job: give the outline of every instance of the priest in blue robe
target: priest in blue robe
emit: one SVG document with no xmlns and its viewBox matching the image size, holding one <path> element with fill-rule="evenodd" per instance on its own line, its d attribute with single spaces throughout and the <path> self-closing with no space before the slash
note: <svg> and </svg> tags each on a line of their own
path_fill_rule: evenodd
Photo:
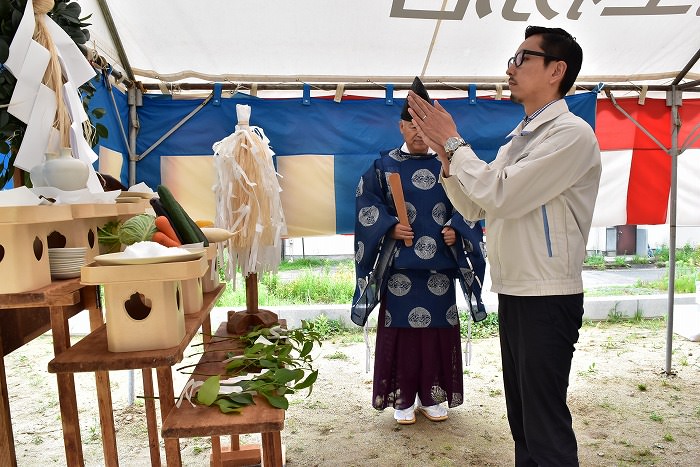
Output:
<svg viewBox="0 0 700 467">
<path fill-rule="evenodd" d="M 413 424 L 416 410 L 432 421 L 442 421 L 448 418 L 448 409 L 463 403 L 463 375 L 460 326 L 456 297 L 455 280 L 459 281 L 473 319 L 480 320 L 486 316 L 481 294 L 485 265 L 482 227 L 479 222 L 467 222 L 453 207 L 439 182 L 440 163 L 436 155 L 419 136 L 405 105 L 398 125 L 404 139 L 404 145 L 381 155 L 362 176 L 356 190 L 355 253 L 357 279 L 353 308 L 365 297 L 368 283 L 379 279 L 380 297 L 375 356 L 372 405 L 379 410 L 393 406 L 395 420 L 400 424 Z M 392 173 L 399 173 L 408 217 L 408 226 L 400 223 L 388 178 Z M 411 89 L 430 103 L 429 95 L 417 77 Z"/>
</svg>

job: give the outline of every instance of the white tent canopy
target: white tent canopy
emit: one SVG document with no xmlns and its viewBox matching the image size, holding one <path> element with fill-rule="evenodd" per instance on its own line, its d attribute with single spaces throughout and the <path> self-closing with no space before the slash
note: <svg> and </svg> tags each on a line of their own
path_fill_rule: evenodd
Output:
<svg viewBox="0 0 700 467">
<path fill-rule="evenodd" d="M 347 88 L 375 83 L 409 83 L 417 74 L 428 84 L 505 83 L 506 62 L 522 40 L 526 24 L 563 28 L 575 36 L 584 49 L 584 61 L 578 82 L 667 86 L 680 76 L 683 81 L 700 80 L 699 48 L 700 4 L 697 0 L 618 0 L 594 2 L 571 0 L 564 2 L 518 2 L 514 0 L 295 0 L 211 0 L 199 2 L 176 0 L 79 0 L 84 14 L 90 14 L 92 47 L 131 80 L 155 83 L 229 82 L 234 84 L 263 83 L 345 83 Z"/>
</svg>

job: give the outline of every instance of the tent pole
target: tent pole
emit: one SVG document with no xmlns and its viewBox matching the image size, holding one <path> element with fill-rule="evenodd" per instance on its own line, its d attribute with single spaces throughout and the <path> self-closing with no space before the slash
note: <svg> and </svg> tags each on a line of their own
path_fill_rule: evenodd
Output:
<svg viewBox="0 0 700 467">
<path fill-rule="evenodd" d="M 137 120 L 136 107 L 136 95 L 137 89 L 133 86 L 128 89 L 129 122 L 129 168 L 128 173 L 129 179 L 128 181 L 129 187 L 135 185 L 136 169 L 136 141 L 137 125 L 136 118 Z"/>
<path fill-rule="evenodd" d="M 666 345 L 666 364 L 665 371 L 667 375 L 672 375 L 672 352 L 675 282 L 676 238 L 676 222 L 677 214 L 676 210 L 677 196 L 677 168 L 679 151 L 678 146 L 678 134 L 681 123 L 678 110 L 682 98 L 682 94 L 674 84 L 671 90 L 667 95 L 667 105 L 671 105 L 672 127 L 672 143 L 670 151 L 671 161 L 670 213 L 669 214 L 669 279 L 668 302 L 668 311 Z"/>
</svg>

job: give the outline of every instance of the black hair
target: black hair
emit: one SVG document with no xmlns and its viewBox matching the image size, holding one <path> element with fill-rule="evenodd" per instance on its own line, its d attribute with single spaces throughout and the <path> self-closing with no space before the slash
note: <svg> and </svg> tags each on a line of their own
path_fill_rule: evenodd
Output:
<svg viewBox="0 0 700 467">
<path fill-rule="evenodd" d="M 560 28 L 550 28 L 538 26 L 528 26 L 525 31 L 525 38 L 535 35 L 540 35 L 542 39 L 540 45 L 544 53 L 558 58 L 567 63 L 567 69 L 559 87 L 559 93 L 562 98 L 573 86 L 580 71 L 582 62 L 582 49 L 573 36 L 566 31 Z M 544 64 L 546 65 L 553 60 L 544 56 Z"/>
</svg>

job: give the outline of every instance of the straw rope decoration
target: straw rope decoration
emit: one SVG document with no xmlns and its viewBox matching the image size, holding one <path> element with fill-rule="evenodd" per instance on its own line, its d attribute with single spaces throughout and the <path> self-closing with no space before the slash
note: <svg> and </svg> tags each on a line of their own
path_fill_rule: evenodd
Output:
<svg viewBox="0 0 700 467">
<path fill-rule="evenodd" d="M 214 188 L 217 203 L 215 225 L 235 233 L 224 246 L 228 251 L 229 262 L 226 271 L 226 280 L 234 278 L 238 266 L 245 277 L 252 273 L 277 272 L 281 258 L 281 236 L 286 234 L 286 225 L 279 194 L 281 190 L 272 160 L 273 153 L 261 128 L 249 126 L 250 106 L 237 104 L 236 108 L 238 121 L 235 132 L 213 145 L 215 170 L 217 179 Z M 220 247 L 219 258 L 224 254 Z"/>
</svg>

